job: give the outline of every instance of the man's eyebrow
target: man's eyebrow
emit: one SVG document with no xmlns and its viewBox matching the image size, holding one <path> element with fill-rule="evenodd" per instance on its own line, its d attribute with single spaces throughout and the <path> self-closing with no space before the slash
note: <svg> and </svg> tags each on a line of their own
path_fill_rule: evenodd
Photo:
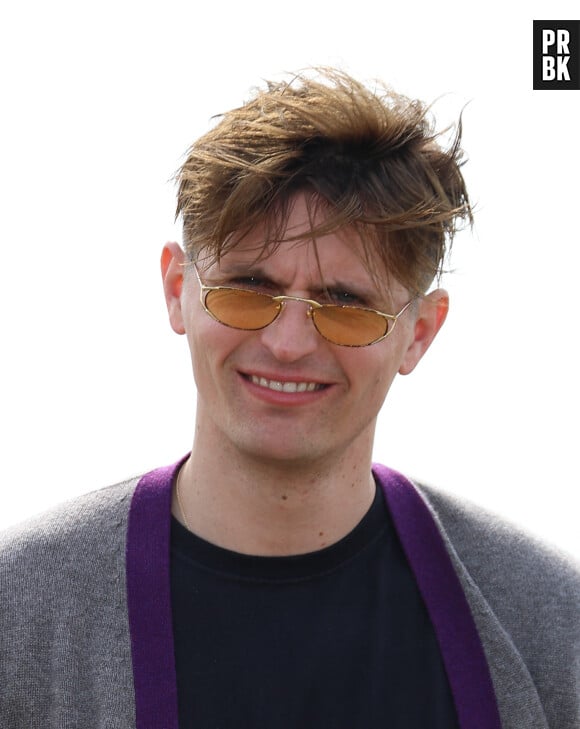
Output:
<svg viewBox="0 0 580 729">
<path fill-rule="evenodd" d="M 371 284 L 366 285 L 362 283 L 359 283 L 338 279 L 324 280 L 312 289 L 313 293 L 320 295 L 326 293 L 350 293 L 363 302 L 374 307 L 382 302 L 384 303 L 385 297 L 380 295 L 380 292 Z"/>
<path fill-rule="evenodd" d="M 353 283 L 355 282 L 336 279 L 330 279 L 328 280 L 322 280 L 322 282 L 316 285 L 313 290 L 327 291 L 339 291 L 348 292 L 359 295 L 370 296 L 370 289 L 361 284 Z"/>
<path fill-rule="evenodd" d="M 277 280 L 258 263 L 231 263 L 219 268 L 216 273 L 216 278 L 220 276 L 229 278 L 244 277 L 255 277 L 268 282 L 274 285 L 280 285 L 283 289 L 283 284 Z"/>
<path fill-rule="evenodd" d="M 250 274 L 268 277 L 268 275 L 260 264 L 256 262 L 233 262 L 229 261 L 227 262 L 221 261 L 218 270 L 220 274 L 227 275 L 236 275 L 241 274 L 246 275 Z"/>
</svg>

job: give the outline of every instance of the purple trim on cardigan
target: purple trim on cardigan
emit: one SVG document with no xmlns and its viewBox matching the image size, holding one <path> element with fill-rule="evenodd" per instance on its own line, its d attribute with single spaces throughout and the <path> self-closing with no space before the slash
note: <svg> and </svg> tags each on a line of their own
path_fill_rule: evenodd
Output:
<svg viewBox="0 0 580 729">
<path fill-rule="evenodd" d="M 485 654 L 465 595 L 433 516 L 420 494 L 410 481 L 400 474 L 376 463 L 372 468 L 383 489 L 398 534 L 425 603 L 437 636 L 453 695 L 461 729 L 502 729 L 494 690 Z"/>
<path fill-rule="evenodd" d="M 170 586 L 170 535 L 172 482 L 183 459 L 172 466 L 158 469 L 143 476 L 136 487 L 130 507 L 126 551 L 126 566 L 128 611 L 133 667 L 136 715 L 136 729 L 178 729 L 177 685 L 175 667 Z"/>
</svg>

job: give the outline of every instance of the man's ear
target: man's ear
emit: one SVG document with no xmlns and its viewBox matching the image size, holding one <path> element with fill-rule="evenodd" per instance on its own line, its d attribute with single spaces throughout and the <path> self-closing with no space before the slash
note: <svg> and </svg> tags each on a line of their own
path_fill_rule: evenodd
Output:
<svg viewBox="0 0 580 729">
<path fill-rule="evenodd" d="M 445 321 L 449 306 L 449 295 L 444 289 L 438 289 L 419 300 L 417 313 L 414 328 L 414 335 L 403 358 L 399 371 L 402 376 L 411 373 L 429 347 Z"/>
<path fill-rule="evenodd" d="M 161 257 L 161 268 L 165 298 L 169 316 L 170 323 L 174 331 L 179 334 L 184 334 L 185 332 L 181 301 L 181 297 L 183 282 L 185 255 L 179 245 L 175 242 L 169 242 L 164 245 Z"/>
</svg>

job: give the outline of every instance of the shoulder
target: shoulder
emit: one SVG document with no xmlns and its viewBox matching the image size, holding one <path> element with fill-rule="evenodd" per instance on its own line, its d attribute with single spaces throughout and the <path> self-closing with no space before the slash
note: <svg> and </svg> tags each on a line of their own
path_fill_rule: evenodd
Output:
<svg viewBox="0 0 580 729">
<path fill-rule="evenodd" d="M 12 567 L 25 563 L 28 558 L 45 564 L 54 554 L 54 550 L 60 547 L 72 548 L 76 545 L 84 545 L 83 552 L 88 553 L 88 546 L 104 545 L 115 528 L 126 523 L 132 494 L 139 480 L 139 476 L 118 484 L 83 495 L 7 529 L 0 533 L 0 573 L 7 567 Z"/>
<path fill-rule="evenodd" d="M 442 535 L 475 617 L 482 640 L 497 677 L 495 689 L 506 691 L 511 695 L 520 690 L 513 687 L 514 664 L 508 659 L 511 649 L 506 650 L 499 646 L 511 646 L 523 662 L 537 691 L 550 726 L 575 727 L 580 719 L 580 697 L 578 693 L 580 682 L 580 565 L 571 556 L 545 543 L 504 519 L 467 501 L 422 485 L 416 484 L 432 513 Z"/>
<path fill-rule="evenodd" d="M 98 705 L 115 719 L 111 726 L 129 726 L 132 707 L 129 636 L 126 603 L 125 550 L 128 517 L 132 494 L 138 482 L 137 478 L 120 484 L 87 494 L 7 530 L 0 537 L 0 723 L 4 727 L 65 726 L 88 726 Z M 117 667 L 111 674 L 110 665 Z"/>
<path fill-rule="evenodd" d="M 572 556 L 532 535 L 522 528 L 495 514 L 468 501 L 421 484 L 416 484 L 450 543 L 472 576 L 484 591 L 487 585 L 492 595 L 494 586 L 513 592 L 521 589 L 527 594 L 532 587 L 544 605 L 547 597 L 558 598 L 562 606 L 570 604 L 576 616 L 580 619 L 580 564 Z M 548 602 L 553 605 L 553 599 Z"/>
<path fill-rule="evenodd" d="M 84 495 L 8 529 L 0 535 L 0 607 L 5 617 L 7 612 L 16 617 L 25 604 L 30 609 L 34 601 L 58 604 L 74 595 L 79 599 L 84 590 L 90 600 L 107 575 L 119 575 L 123 567 L 128 515 L 132 494 L 138 482 L 137 478 Z"/>
</svg>

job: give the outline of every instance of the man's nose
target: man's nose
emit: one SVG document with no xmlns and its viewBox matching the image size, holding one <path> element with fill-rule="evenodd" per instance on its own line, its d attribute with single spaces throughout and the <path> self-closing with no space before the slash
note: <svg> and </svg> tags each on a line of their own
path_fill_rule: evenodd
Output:
<svg viewBox="0 0 580 729">
<path fill-rule="evenodd" d="M 290 300 L 282 301 L 282 310 L 274 322 L 261 331 L 261 340 L 264 346 L 281 362 L 294 362 L 314 352 L 321 342 L 321 338 L 314 326 L 309 313 L 309 306 L 306 302 Z"/>
</svg>

